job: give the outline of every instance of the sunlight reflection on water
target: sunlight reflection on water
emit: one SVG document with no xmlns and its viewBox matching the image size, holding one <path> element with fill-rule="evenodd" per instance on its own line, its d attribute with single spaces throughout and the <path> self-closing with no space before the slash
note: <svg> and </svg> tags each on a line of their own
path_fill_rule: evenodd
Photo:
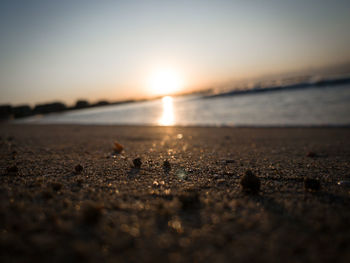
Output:
<svg viewBox="0 0 350 263">
<path fill-rule="evenodd" d="M 169 96 L 166 96 L 162 98 L 162 104 L 163 110 L 162 115 L 159 121 L 159 125 L 166 126 L 170 126 L 174 125 L 175 122 L 173 104 L 173 98 Z"/>
<path fill-rule="evenodd" d="M 172 126 L 176 125 L 183 126 L 253 126 L 316 125 L 350 125 L 350 85 L 340 85 L 334 86 L 262 93 L 236 96 L 226 96 L 210 98 L 199 95 L 176 97 L 167 96 L 161 99 L 116 105 L 112 105 L 48 114 L 41 117 L 35 116 L 14 120 L 15 123 L 89 124 L 108 125 L 151 125 Z"/>
</svg>

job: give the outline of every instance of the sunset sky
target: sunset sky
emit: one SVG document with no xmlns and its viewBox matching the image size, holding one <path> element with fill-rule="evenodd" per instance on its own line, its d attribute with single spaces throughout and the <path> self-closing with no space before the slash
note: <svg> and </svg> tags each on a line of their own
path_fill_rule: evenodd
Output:
<svg viewBox="0 0 350 263">
<path fill-rule="evenodd" d="M 274 74 L 342 63 L 350 62 L 350 1 L 316 1 L 305 0 L 283 1 L 279 0 L 239 1 L 134 1 L 130 0 L 120 1 L 72 1 L 1 0 L 0 5 L 0 104 L 8 103 L 15 104 L 28 103 L 32 104 L 57 100 L 72 103 L 79 99 L 95 101 L 102 99 L 112 100 L 147 97 L 205 87 L 218 83 L 270 74 Z M 169 85 L 162 91 L 160 87 Z"/>
</svg>

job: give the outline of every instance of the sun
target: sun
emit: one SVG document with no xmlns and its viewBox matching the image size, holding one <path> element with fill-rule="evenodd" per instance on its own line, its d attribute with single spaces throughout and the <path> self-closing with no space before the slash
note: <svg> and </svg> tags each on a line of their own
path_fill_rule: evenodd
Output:
<svg viewBox="0 0 350 263">
<path fill-rule="evenodd" d="M 156 95 L 170 95 L 174 93 L 178 92 L 183 89 L 183 83 L 182 79 L 178 73 L 170 69 L 162 69 L 154 72 L 151 76 L 149 85 L 152 93 Z"/>
</svg>

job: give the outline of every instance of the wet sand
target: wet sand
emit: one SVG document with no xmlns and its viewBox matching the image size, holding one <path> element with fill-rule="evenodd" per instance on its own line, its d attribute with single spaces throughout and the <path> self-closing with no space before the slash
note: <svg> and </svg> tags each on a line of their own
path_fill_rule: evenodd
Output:
<svg viewBox="0 0 350 263">
<path fill-rule="evenodd" d="M 203 128 L 96 126 L 51 125 L 0 125 L 0 262 L 163 262 L 350 262 L 350 186 L 345 183 L 350 181 L 350 128 Z M 251 170 L 260 179 L 261 187 L 258 194 L 248 194 L 242 191 L 240 180 L 247 170 Z M 320 190 L 308 191 L 304 188 L 304 177 L 319 179 L 321 186 Z M 125 148 L 121 154 L 113 154 L 113 141 L 118 141 Z M 132 168 L 134 158 L 141 158 L 141 169 Z M 169 160 L 170 167 L 164 167 L 164 160 Z M 79 163 L 83 168 L 82 172 L 75 168 Z M 342 185 L 336 184 L 341 180 L 346 182 Z"/>
</svg>

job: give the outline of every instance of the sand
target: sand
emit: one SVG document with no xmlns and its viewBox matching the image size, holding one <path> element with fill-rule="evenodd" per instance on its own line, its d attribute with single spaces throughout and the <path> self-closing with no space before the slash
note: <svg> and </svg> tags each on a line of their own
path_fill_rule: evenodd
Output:
<svg viewBox="0 0 350 263">
<path fill-rule="evenodd" d="M 0 129 L 0 262 L 7 262 L 257 262 L 350 262 L 350 189 L 349 185 L 350 177 L 350 128 L 204 128 L 50 125 L 9 125 L 1 124 Z M 258 194 L 249 194 L 242 191 L 240 181 L 248 169 L 260 179 L 261 186 Z M 321 186 L 320 190 L 308 191 L 304 188 L 304 177 L 318 179 Z M 113 154 L 113 141 L 117 141 L 125 148 L 121 154 Z M 141 158 L 141 169 L 132 168 L 134 158 Z M 79 164 L 84 168 L 81 172 L 75 168 Z M 163 167 L 167 159 L 171 167 Z M 341 185 L 336 184 L 342 180 L 346 182 Z"/>
</svg>

